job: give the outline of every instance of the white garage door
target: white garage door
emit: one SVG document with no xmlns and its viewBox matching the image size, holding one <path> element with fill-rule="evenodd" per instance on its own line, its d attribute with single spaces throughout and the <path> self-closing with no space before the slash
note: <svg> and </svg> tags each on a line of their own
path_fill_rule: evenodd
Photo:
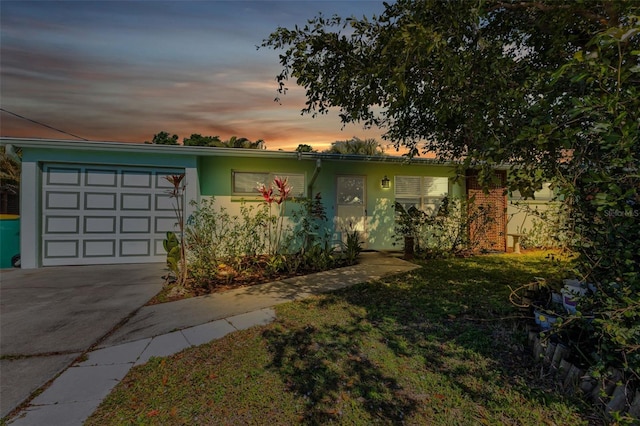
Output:
<svg viewBox="0 0 640 426">
<path fill-rule="evenodd" d="M 174 211 L 175 200 L 168 196 L 171 184 L 165 179 L 166 175 L 183 173 L 183 170 L 128 167 L 106 167 L 86 165 L 45 164 L 43 168 L 42 197 L 42 266 L 123 263 L 163 262 L 166 258 L 162 243 L 167 231 L 174 230 L 176 222 Z"/>
</svg>

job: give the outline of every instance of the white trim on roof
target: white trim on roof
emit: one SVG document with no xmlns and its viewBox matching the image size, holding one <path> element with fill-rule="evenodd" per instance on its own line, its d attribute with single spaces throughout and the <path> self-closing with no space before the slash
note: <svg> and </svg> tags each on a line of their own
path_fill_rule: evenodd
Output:
<svg viewBox="0 0 640 426">
<path fill-rule="evenodd" d="M 302 160 L 315 160 L 319 159 L 336 161 L 361 162 L 418 164 L 448 166 L 454 166 L 458 164 L 454 162 L 446 162 L 434 159 L 384 155 L 380 156 L 368 156 L 353 154 L 340 154 L 285 151 L 263 150 L 240 148 L 209 147 L 174 145 L 149 144 L 132 142 L 88 141 L 23 138 L 0 137 L 0 145 L 11 145 L 24 148 L 37 148 L 91 151 L 108 151 L 146 153 L 150 152 L 175 155 L 206 156 L 224 156 L 253 158 L 286 158 Z"/>
</svg>

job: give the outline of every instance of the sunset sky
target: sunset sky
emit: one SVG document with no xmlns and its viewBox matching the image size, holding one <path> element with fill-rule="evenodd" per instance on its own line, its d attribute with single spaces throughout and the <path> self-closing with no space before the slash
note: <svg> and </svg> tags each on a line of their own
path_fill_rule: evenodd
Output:
<svg viewBox="0 0 640 426">
<path fill-rule="evenodd" d="M 381 1 L 35 1 L 2 1 L 0 5 L 1 29 L 1 107 L 7 110 L 90 140 L 143 142 L 162 130 L 180 135 L 180 140 L 194 133 L 228 138 L 234 135 L 255 140 L 264 138 L 268 149 L 294 150 L 302 142 L 322 151 L 333 141 L 357 137 L 382 140 L 378 129 L 364 130 L 361 125 L 343 127 L 336 113 L 314 119 L 299 113 L 305 102 L 304 89 L 293 85 L 280 105 L 274 101 L 277 86 L 274 78 L 281 69 L 278 63 L 278 51 L 255 48 L 279 26 L 290 27 L 301 25 L 317 14 L 347 16 L 378 15 L 385 9 Z M 1 112 L 1 136 L 74 139 L 69 136 Z"/>
</svg>

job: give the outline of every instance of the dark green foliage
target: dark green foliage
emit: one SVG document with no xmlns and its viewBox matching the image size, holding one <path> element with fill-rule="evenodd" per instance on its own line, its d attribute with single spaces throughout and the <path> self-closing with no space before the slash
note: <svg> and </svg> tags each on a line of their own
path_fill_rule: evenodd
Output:
<svg viewBox="0 0 640 426">
<path fill-rule="evenodd" d="M 205 146 L 209 147 L 222 146 L 222 142 L 218 136 L 203 136 L 199 134 L 193 134 L 188 138 L 184 138 L 183 143 L 184 146 Z"/>
<path fill-rule="evenodd" d="M 421 211 L 413 206 L 406 210 L 400 203 L 395 203 L 395 211 L 396 229 L 398 240 L 403 237 L 405 246 L 409 240 L 413 242 L 416 256 L 426 258 L 432 258 L 456 255 L 465 255 L 477 250 L 488 230 L 495 220 L 491 209 L 487 207 L 472 209 L 473 200 L 443 197 L 437 211 L 429 212 Z M 469 231 L 472 227 L 474 231 L 472 239 Z"/>
<path fill-rule="evenodd" d="M 0 194 L 4 193 L 11 194 L 16 194 L 19 192 L 20 174 L 20 163 L 8 153 L 6 151 L 6 147 L 3 145 L 0 149 Z"/>
<path fill-rule="evenodd" d="M 640 381 L 637 373 L 640 369 L 640 114 L 640 23 L 636 18 L 626 18 L 619 28 L 611 28 L 598 34 L 554 75 L 556 84 L 583 91 L 581 95 L 568 100 L 570 107 L 564 111 L 566 121 L 551 123 L 544 138 L 557 143 L 564 142 L 571 153 L 567 160 L 556 165 L 555 170 L 557 186 L 569 210 L 574 239 L 572 245 L 580 254 L 579 271 L 581 278 L 596 285 L 598 291 L 583 302 L 582 314 L 592 314 L 595 318 L 589 329 L 593 333 L 596 343 L 596 355 L 593 360 L 597 367 L 613 366 L 627 371 L 636 382 Z M 523 132 L 533 132 L 530 127 Z"/>
<path fill-rule="evenodd" d="M 322 114 L 335 107 L 344 123 L 355 122 L 384 127 L 387 138 L 415 155 L 428 150 L 443 160 L 461 160 L 464 166 L 477 165 L 486 172 L 498 164 L 512 164 L 509 187 L 529 196 L 545 182 L 552 182 L 567 212 L 568 245 L 580 254 L 577 271 L 581 278 L 597 284 L 598 292 L 585 303 L 595 318 L 589 331 L 596 335 L 596 348 L 584 348 L 599 366 L 614 365 L 631 372 L 640 371 L 640 137 L 640 5 L 634 1 L 599 1 L 547 0 L 508 2 L 493 0 L 483 2 L 423 0 L 400 0 L 387 6 L 379 17 L 365 18 L 315 17 L 302 27 L 276 29 L 262 46 L 284 50 L 279 59 L 284 70 L 276 77 L 282 94 L 290 77 L 306 89 L 307 103 L 302 113 Z"/>
<path fill-rule="evenodd" d="M 342 253 L 344 260 L 347 265 L 351 265 L 355 264 L 359 255 L 362 251 L 362 242 L 360 236 L 360 232 L 354 229 L 344 231 L 346 235 L 346 240 L 342 244 Z"/>
<path fill-rule="evenodd" d="M 174 232 L 170 231 L 166 233 L 166 239 L 163 240 L 163 247 L 167 254 L 167 265 L 170 270 L 177 277 L 179 273 L 179 266 L 181 258 L 181 249 L 179 240 Z"/>
<path fill-rule="evenodd" d="M 341 253 L 336 252 L 336 245 L 332 238 L 333 231 L 329 224 L 321 194 L 317 193 L 313 199 L 306 199 L 296 200 L 299 204 L 299 208 L 293 211 L 291 219 L 293 223 L 290 233 L 286 239 L 286 264 L 290 272 L 303 271 L 320 271 L 337 267 L 355 264 L 358 256 L 361 251 L 361 245 L 357 231 L 348 235 L 347 241 L 341 244 Z"/>
<path fill-rule="evenodd" d="M 303 26 L 292 29 L 280 28 L 263 41 L 263 47 L 285 50 L 280 56 L 283 72 L 277 76 L 280 92 L 284 93 L 290 77 L 306 90 L 307 104 L 302 113 L 323 114 L 333 107 L 337 108 L 343 123 L 358 122 L 385 127 L 388 139 L 398 145 L 406 145 L 414 155 L 422 151 L 434 151 L 444 158 L 484 159 L 492 164 L 505 160 L 531 158 L 529 148 L 516 142 L 519 129 L 544 113 L 540 104 L 530 101 L 542 95 L 554 100 L 562 91 L 558 88 L 548 93 L 549 74 L 563 64 L 599 30 L 617 25 L 631 6 L 631 2 L 592 2 L 588 5 L 570 0 L 508 3 L 499 1 L 475 2 L 465 1 L 445 2 L 434 0 L 418 1 L 402 0 L 388 5 L 379 17 L 365 18 L 315 17 Z"/>
<path fill-rule="evenodd" d="M 380 156 L 384 155 L 384 149 L 378 141 L 374 139 L 367 139 L 363 140 L 357 137 L 353 137 L 352 139 L 341 141 L 337 141 L 332 143 L 330 148 L 324 152 L 336 154 L 348 154 L 372 156 Z"/>
<path fill-rule="evenodd" d="M 154 135 L 151 142 L 147 141 L 144 143 L 151 144 L 174 145 L 178 145 L 178 135 L 174 134 L 175 135 L 170 136 L 168 132 L 162 131 Z"/>
<path fill-rule="evenodd" d="M 296 152 L 316 152 L 318 151 L 314 150 L 312 146 L 307 144 L 299 144 L 297 148 L 296 147 Z"/>
</svg>

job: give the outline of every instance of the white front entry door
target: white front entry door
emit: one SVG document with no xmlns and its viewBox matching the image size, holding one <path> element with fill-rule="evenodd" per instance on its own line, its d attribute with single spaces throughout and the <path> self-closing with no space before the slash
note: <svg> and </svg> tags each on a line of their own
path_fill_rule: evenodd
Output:
<svg viewBox="0 0 640 426">
<path fill-rule="evenodd" d="M 43 165 L 41 202 L 42 210 L 41 251 L 42 266 L 123 263 L 163 262 L 166 258 L 162 243 L 167 231 L 177 230 L 174 209 L 175 200 L 169 197 L 170 183 L 165 179 L 166 175 L 184 173 L 183 170 L 117 166 L 113 167 L 52 163 Z"/>
<path fill-rule="evenodd" d="M 344 175 L 341 176 L 337 176 L 336 185 L 337 203 L 335 223 L 337 232 L 343 242 L 346 242 L 346 234 L 349 232 L 357 231 L 364 246 L 366 241 L 366 218 L 367 214 L 366 207 L 366 176 Z"/>
</svg>

